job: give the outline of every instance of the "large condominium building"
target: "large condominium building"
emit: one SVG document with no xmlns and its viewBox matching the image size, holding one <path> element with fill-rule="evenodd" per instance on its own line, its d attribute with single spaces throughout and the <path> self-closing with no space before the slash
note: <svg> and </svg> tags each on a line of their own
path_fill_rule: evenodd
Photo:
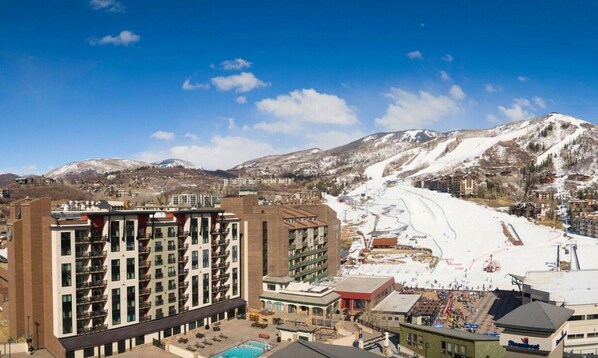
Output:
<svg viewBox="0 0 598 358">
<path fill-rule="evenodd" d="M 223 197 L 221 206 L 227 211 L 234 212 L 244 223 L 240 231 L 245 234 L 243 252 L 245 256 L 243 269 L 244 275 L 244 291 L 243 296 L 248 302 L 250 308 L 264 308 L 264 302 L 259 300 L 263 290 L 264 278 L 266 281 L 289 280 L 295 282 L 307 282 L 337 275 L 340 269 L 339 248 L 340 224 L 335 211 L 325 205 L 258 205 L 258 198 L 254 195 L 239 197 Z"/>
<path fill-rule="evenodd" d="M 173 334 L 234 316 L 245 307 L 245 301 L 240 298 L 240 220 L 218 208 L 168 211 L 146 210 L 99 210 L 84 212 L 51 212 L 49 199 L 25 200 L 12 203 L 10 210 L 9 277 L 11 306 L 9 320 L 10 336 L 30 338 L 33 348 L 46 348 L 57 357 L 75 357 L 108 356 Z"/>
<path fill-rule="evenodd" d="M 581 235 L 587 236 L 595 238 L 598 238 L 598 211 L 590 214 L 584 213 L 580 214 L 580 215 L 574 222 L 574 227 L 577 233 Z"/>
</svg>

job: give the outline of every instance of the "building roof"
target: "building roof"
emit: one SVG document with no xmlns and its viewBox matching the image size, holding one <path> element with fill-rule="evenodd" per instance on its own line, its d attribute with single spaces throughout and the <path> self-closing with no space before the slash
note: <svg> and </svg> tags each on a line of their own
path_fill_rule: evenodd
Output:
<svg viewBox="0 0 598 358">
<path fill-rule="evenodd" d="M 554 333 L 569 319 L 574 312 L 573 310 L 539 301 L 536 301 L 523 305 L 512 311 L 494 323 L 497 327 L 508 328 L 521 329 L 544 332 Z"/>
<path fill-rule="evenodd" d="M 268 283 L 288 283 L 293 282 L 293 278 L 292 278 L 288 276 L 266 276 L 264 277 L 263 278 L 263 282 Z"/>
<path fill-rule="evenodd" d="M 534 290 L 540 290 L 549 293 L 550 300 L 558 304 L 573 305 L 594 304 L 598 303 L 598 280 L 595 279 L 598 275 L 598 270 L 594 269 L 590 270 L 554 271 L 528 271 L 523 280 L 523 284 L 531 286 Z"/>
<path fill-rule="evenodd" d="M 297 324 L 292 322 L 285 322 L 285 323 L 276 327 L 277 329 L 285 331 L 290 331 L 295 332 L 299 331 L 304 332 L 310 332 L 310 333 L 315 331 L 319 328 L 315 326 L 310 326 Z"/>
<path fill-rule="evenodd" d="M 270 356 L 272 358 L 317 358 L 321 357 L 334 358 L 371 358 L 380 357 L 380 356 L 358 348 L 313 342 L 303 341 L 299 340 L 277 351 Z"/>
<path fill-rule="evenodd" d="M 406 323 L 400 323 L 401 329 L 403 327 L 415 329 L 439 335 L 461 339 L 471 341 L 498 341 L 499 337 L 490 336 L 472 333 L 470 332 L 451 329 L 438 327 L 419 325 L 412 324 Z M 399 330 L 388 329 L 394 333 L 399 333 Z"/>
<path fill-rule="evenodd" d="M 402 294 L 397 291 L 393 291 L 390 295 L 385 298 L 384 300 L 374 307 L 373 311 L 383 312 L 402 313 L 408 313 L 412 309 L 422 295 L 416 294 Z"/>
<path fill-rule="evenodd" d="M 394 280 L 393 277 L 379 276 L 349 276 L 334 284 L 335 291 L 355 293 L 373 293 L 382 286 L 386 284 L 390 280 Z"/>
<path fill-rule="evenodd" d="M 297 294 L 292 294 L 273 292 L 269 291 L 265 291 L 260 295 L 260 299 L 268 299 L 276 301 L 280 301 L 291 302 L 301 304 L 307 304 L 319 306 L 326 306 L 340 299 L 342 297 L 340 295 L 332 291 L 328 294 L 323 296 L 315 296 L 306 294 L 304 295 L 299 293 Z"/>
<path fill-rule="evenodd" d="M 395 237 L 377 237 L 372 240 L 372 245 L 373 247 L 380 246 L 396 246 L 397 244 L 397 238 Z"/>
</svg>

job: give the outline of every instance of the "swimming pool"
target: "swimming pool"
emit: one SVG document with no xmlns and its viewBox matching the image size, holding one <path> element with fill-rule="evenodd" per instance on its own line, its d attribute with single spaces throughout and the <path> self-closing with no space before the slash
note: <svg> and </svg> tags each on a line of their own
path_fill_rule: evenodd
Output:
<svg viewBox="0 0 598 358">
<path fill-rule="evenodd" d="M 255 358 L 261 356 L 264 352 L 266 347 L 265 343 L 254 341 L 246 341 L 246 342 L 222 352 L 211 357 L 214 358 Z"/>
</svg>

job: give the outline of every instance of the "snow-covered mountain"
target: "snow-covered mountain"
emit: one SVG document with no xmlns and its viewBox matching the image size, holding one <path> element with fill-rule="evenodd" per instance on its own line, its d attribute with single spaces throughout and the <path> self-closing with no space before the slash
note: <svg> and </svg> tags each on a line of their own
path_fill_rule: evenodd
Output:
<svg viewBox="0 0 598 358">
<path fill-rule="evenodd" d="M 494 128 L 478 130 L 464 130 L 442 133 L 426 130 L 416 130 L 373 134 L 343 146 L 327 150 L 312 149 L 283 155 L 269 156 L 245 162 L 231 170 L 252 175 L 278 175 L 291 173 L 298 176 L 312 176 L 336 178 L 348 182 L 363 175 L 366 168 L 375 162 L 387 162 L 382 168 L 386 173 L 395 172 L 399 177 L 412 178 L 450 173 L 458 170 L 484 173 L 490 175 L 515 172 L 532 164 L 539 165 L 558 154 L 563 160 L 565 174 L 583 174 L 598 180 L 598 127 L 588 122 L 566 115 L 552 113 L 544 116 L 528 120 L 508 123 Z"/>
<path fill-rule="evenodd" d="M 189 161 L 184 160 L 180 159 L 170 158 L 172 159 L 167 159 L 160 161 L 152 163 L 150 164 L 155 167 L 166 168 L 171 168 L 180 167 L 190 169 L 202 169 L 202 168 Z"/>
<path fill-rule="evenodd" d="M 149 164 L 145 162 L 118 158 L 100 158 L 98 159 L 90 159 L 76 162 L 72 162 L 51 171 L 45 174 L 46 177 L 57 178 L 64 178 L 70 176 L 82 176 L 119 171 L 130 170 L 149 165 Z"/>
</svg>

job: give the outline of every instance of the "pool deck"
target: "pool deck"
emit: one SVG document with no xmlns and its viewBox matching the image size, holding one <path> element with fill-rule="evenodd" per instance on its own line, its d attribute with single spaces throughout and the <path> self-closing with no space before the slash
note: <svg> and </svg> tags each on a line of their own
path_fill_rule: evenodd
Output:
<svg viewBox="0 0 598 358">
<path fill-rule="evenodd" d="M 263 343 L 267 342 L 273 349 L 260 357 L 266 357 L 281 348 L 291 343 L 288 342 L 276 342 L 277 326 L 271 325 L 263 329 L 250 326 L 253 322 L 246 320 L 240 320 L 234 319 L 232 320 L 219 322 L 220 331 L 214 331 L 212 325 L 208 331 L 204 327 L 189 331 L 185 334 L 181 334 L 164 339 L 163 342 L 184 349 L 188 347 L 194 348 L 197 357 L 210 357 L 242 343 L 246 341 L 251 340 Z M 259 337 L 260 332 L 270 335 L 270 339 L 264 339 Z M 205 338 L 197 338 L 196 333 L 201 333 L 205 334 Z M 187 343 L 178 342 L 180 338 L 184 338 L 189 339 Z M 204 346 L 204 348 L 198 348 L 195 344 Z M 220 338 L 221 334 L 227 336 L 227 338 Z M 213 340 L 216 336 L 220 341 Z M 211 343 L 206 345 L 205 341 Z"/>
</svg>

